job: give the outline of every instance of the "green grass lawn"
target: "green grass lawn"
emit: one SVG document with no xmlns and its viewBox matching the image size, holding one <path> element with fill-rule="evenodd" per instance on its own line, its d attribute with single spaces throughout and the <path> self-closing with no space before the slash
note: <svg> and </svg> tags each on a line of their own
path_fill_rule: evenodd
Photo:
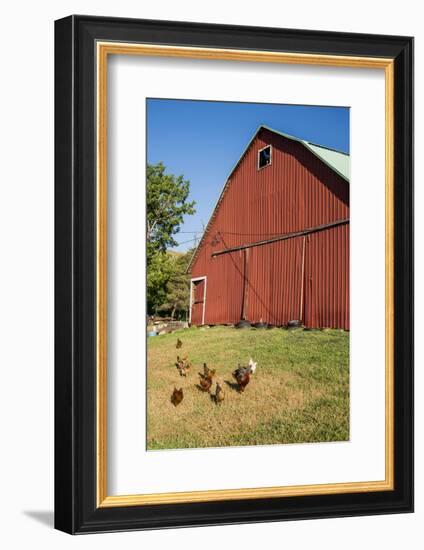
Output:
<svg viewBox="0 0 424 550">
<path fill-rule="evenodd" d="M 279 444 L 310 442 L 344 441 L 349 439 L 349 333 L 337 330 L 313 331 L 276 329 L 266 330 L 247 329 L 239 330 L 228 327 L 192 328 L 148 339 L 148 374 L 147 449 L 161 449 Z M 225 390 L 225 401 L 217 406 L 210 395 L 202 392 L 196 387 L 203 362 L 216 371 L 212 394 L 217 380 Z M 234 390 L 231 373 L 239 363 L 245 365 L 251 356 L 257 363 L 257 369 L 243 395 Z M 193 366 L 187 378 L 180 377 L 175 365 L 176 355 L 187 356 Z M 176 407 L 169 401 L 174 387 L 183 388 L 185 399 Z M 184 343 L 180 350 L 175 349 L 177 337 Z"/>
</svg>

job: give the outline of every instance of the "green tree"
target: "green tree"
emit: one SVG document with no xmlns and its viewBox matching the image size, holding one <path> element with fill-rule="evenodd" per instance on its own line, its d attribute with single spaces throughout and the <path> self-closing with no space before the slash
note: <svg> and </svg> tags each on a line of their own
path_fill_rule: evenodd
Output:
<svg viewBox="0 0 424 550">
<path fill-rule="evenodd" d="M 158 252 L 165 252 L 167 248 L 178 245 L 173 236 L 179 232 L 184 215 L 191 215 L 195 213 L 195 201 L 188 201 L 190 189 L 190 182 L 181 175 L 177 177 L 171 174 L 166 174 L 164 164 L 160 162 L 155 165 L 147 164 L 147 228 L 148 262 Z"/>
<path fill-rule="evenodd" d="M 190 182 L 183 177 L 165 173 L 165 167 L 162 162 L 155 165 L 147 165 L 146 187 L 147 215 L 146 229 L 147 237 L 147 306 L 149 312 L 156 312 L 161 305 L 167 301 L 167 286 L 173 272 L 173 266 L 170 258 L 166 251 L 170 247 L 178 245 L 173 236 L 179 232 L 184 215 L 190 215 L 195 213 L 195 201 L 188 201 L 190 189 Z"/>
<path fill-rule="evenodd" d="M 171 274 L 166 285 L 166 296 L 163 302 L 159 308 L 159 311 L 169 312 L 171 317 L 175 317 L 177 313 L 183 313 L 187 312 L 189 305 L 190 280 L 186 271 L 193 252 L 191 250 L 183 254 L 176 254 L 169 253 L 169 258 L 171 270 Z"/>
<path fill-rule="evenodd" d="M 167 299 L 167 285 L 172 273 L 172 267 L 169 256 L 166 252 L 158 252 L 150 258 L 147 270 L 147 309 L 149 313 L 156 313 L 158 309 Z"/>
</svg>

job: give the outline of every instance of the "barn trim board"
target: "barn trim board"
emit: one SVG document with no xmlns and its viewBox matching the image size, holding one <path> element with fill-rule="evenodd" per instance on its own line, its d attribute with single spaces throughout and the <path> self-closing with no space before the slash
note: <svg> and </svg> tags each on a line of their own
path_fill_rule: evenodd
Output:
<svg viewBox="0 0 424 550">
<path fill-rule="evenodd" d="M 344 219 L 342 220 L 338 220 L 334 222 L 320 226 L 315 227 L 306 229 L 302 231 L 280 235 L 276 237 L 262 241 L 255 242 L 242 245 L 238 247 L 230 248 L 217 251 L 212 253 L 211 256 L 215 257 L 219 255 L 224 254 L 238 250 L 248 249 L 253 247 L 266 245 L 271 243 L 306 235 L 341 225 L 349 224 L 349 219 Z"/>
<path fill-rule="evenodd" d="M 199 276 L 201 277 L 190 278 L 190 297 L 189 320 L 189 324 L 193 323 L 192 322 L 192 312 L 194 303 L 193 296 L 195 289 L 195 284 L 204 281 L 203 288 L 203 298 L 202 305 L 203 303 L 202 314 L 202 325 L 204 324 L 205 318 L 206 299 L 207 283 L 207 276 Z"/>
</svg>

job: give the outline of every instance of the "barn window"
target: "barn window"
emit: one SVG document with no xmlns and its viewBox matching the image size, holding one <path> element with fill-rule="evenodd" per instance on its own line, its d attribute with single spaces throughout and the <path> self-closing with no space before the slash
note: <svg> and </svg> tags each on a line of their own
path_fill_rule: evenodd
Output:
<svg viewBox="0 0 424 550">
<path fill-rule="evenodd" d="M 270 145 L 269 145 L 258 151 L 258 170 L 259 170 L 271 164 L 272 156 L 272 149 Z"/>
</svg>

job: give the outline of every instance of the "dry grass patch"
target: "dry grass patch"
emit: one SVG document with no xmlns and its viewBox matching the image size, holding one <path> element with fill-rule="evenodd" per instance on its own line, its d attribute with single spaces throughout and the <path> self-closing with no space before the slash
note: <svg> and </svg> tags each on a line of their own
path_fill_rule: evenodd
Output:
<svg viewBox="0 0 424 550">
<path fill-rule="evenodd" d="M 207 329 L 192 328 L 148 339 L 148 385 L 147 446 L 149 450 L 160 449 L 230 446 L 235 445 L 274 444 L 347 440 L 349 436 L 349 334 L 343 331 L 331 330 L 327 332 L 277 329 L 267 330 L 237 330 L 226 326 Z M 211 392 L 215 393 L 215 381 L 219 382 L 225 393 L 225 401 L 217 406 L 209 394 L 201 392 L 197 386 L 203 361 L 217 373 Z M 259 364 L 243 395 L 236 391 L 231 373 L 238 363 L 247 364 L 250 356 Z M 187 378 L 180 377 L 175 365 L 176 355 L 187 356 L 194 366 Z M 170 400 L 174 387 L 183 388 L 184 398 L 181 404 L 174 408 Z M 175 348 L 177 337 L 184 342 L 181 350 Z"/>
</svg>

